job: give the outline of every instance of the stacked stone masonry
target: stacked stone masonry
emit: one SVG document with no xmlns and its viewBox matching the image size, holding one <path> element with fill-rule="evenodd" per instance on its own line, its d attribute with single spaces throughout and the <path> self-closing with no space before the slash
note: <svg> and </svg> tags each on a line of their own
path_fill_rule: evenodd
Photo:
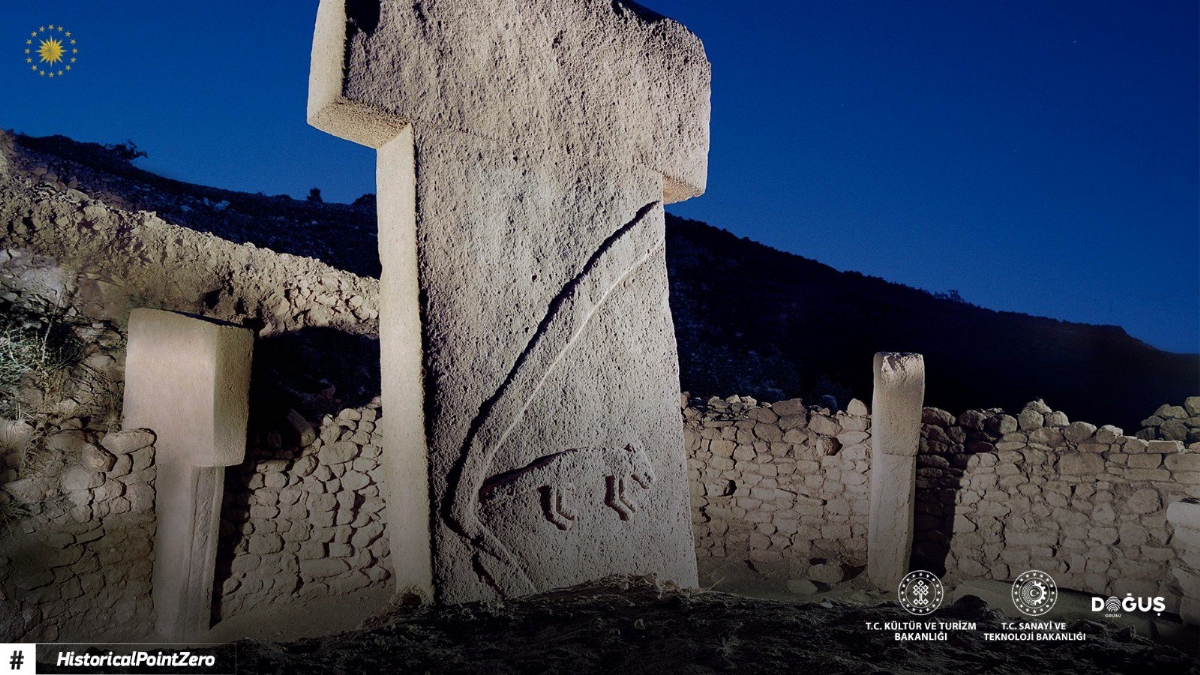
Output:
<svg viewBox="0 0 1200 675">
<path fill-rule="evenodd" d="M 958 416 L 931 407 L 924 410 L 918 463 L 916 529 L 912 566 L 943 572 L 948 583 L 972 579 L 1010 580 L 1028 569 L 1050 572 L 1060 587 L 1106 595 L 1164 596 L 1171 612 L 1179 612 L 1180 587 L 1173 573 L 1184 551 L 1165 515 L 1170 504 L 1200 494 L 1200 444 L 1185 448 L 1181 441 L 1147 440 L 1125 435 L 1120 428 L 1069 421 L 1067 416 L 1035 400 L 1014 417 L 999 410 L 968 411 Z"/>
<path fill-rule="evenodd" d="M 344 595 L 371 585 L 383 583 L 389 578 L 389 547 L 383 521 L 382 472 L 379 461 L 383 446 L 376 426 L 380 416 L 377 399 L 363 407 L 342 409 L 336 417 L 327 414 L 316 429 L 296 413 L 289 415 L 290 429 L 252 434 L 245 463 L 227 471 L 217 572 L 218 598 L 214 603 L 215 620 L 292 600 Z"/>
<path fill-rule="evenodd" d="M 1200 499 L 1187 499 L 1172 503 L 1167 509 L 1167 519 L 1174 529 L 1174 544 L 1180 553 L 1180 560 L 1173 573 L 1180 586 L 1182 596 L 1180 600 L 1180 614 L 1185 621 L 1200 626 Z"/>
<path fill-rule="evenodd" d="M 1176 440 L 1191 444 L 1200 442 L 1200 396 L 1187 398 L 1182 406 L 1165 404 L 1159 407 L 1153 415 L 1141 422 L 1142 429 L 1137 432 L 1136 437 L 1146 440 Z"/>
<path fill-rule="evenodd" d="M 36 430 L 23 422 L 0 422 L 0 463 L 4 468 L 3 490 L 11 518 L 0 533 L 0 642 L 129 640 L 143 637 L 151 629 L 154 616 L 150 594 L 155 524 L 154 435 L 142 430 L 103 434 L 72 427 Z M 34 456 L 26 456 L 36 441 L 45 449 L 33 467 Z M 23 467 L 22 478 L 13 479 L 16 471 Z"/>
<path fill-rule="evenodd" d="M 748 397 L 697 399 L 689 403 L 685 393 L 683 413 L 698 563 L 702 576 L 727 563 L 747 563 L 759 572 L 786 576 L 792 584 L 837 583 L 866 562 L 869 495 L 870 420 L 866 405 L 853 400 L 845 412 L 831 413 L 827 408 L 807 407 L 798 399 L 763 405 Z"/>
</svg>

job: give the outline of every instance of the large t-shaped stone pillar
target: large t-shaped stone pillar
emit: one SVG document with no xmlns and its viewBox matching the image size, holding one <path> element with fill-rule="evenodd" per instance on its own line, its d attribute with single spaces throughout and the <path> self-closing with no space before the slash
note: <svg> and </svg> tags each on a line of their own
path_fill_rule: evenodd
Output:
<svg viewBox="0 0 1200 675">
<path fill-rule="evenodd" d="M 868 578 L 879 588 L 894 589 L 908 571 L 913 538 L 916 476 L 916 462 L 919 446 L 925 379 L 923 357 L 919 354 L 895 353 L 876 353 L 874 360 L 874 386 L 872 406 L 872 445 L 868 534 Z"/>
<path fill-rule="evenodd" d="M 225 467 L 242 463 L 245 453 L 253 332 L 227 323 L 158 310 L 134 309 L 130 316 L 123 411 L 125 429 L 150 429 L 155 433 L 156 505 L 155 559 L 152 574 L 152 593 L 156 615 L 156 632 L 165 639 L 178 641 L 199 639 L 209 630 Z"/>
<path fill-rule="evenodd" d="M 678 365 L 669 306 L 664 252 L 663 205 L 703 193 L 707 164 L 710 69 L 699 40 L 677 23 L 622 0 L 321 0 L 314 39 L 308 108 L 311 125 L 377 149 L 381 277 L 381 336 L 388 529 L 398 589 L 458 601 L 530 593 L 616 573 L 651 573 L 691 586 L 696 580 L 678 399 Z"/>
</svg>

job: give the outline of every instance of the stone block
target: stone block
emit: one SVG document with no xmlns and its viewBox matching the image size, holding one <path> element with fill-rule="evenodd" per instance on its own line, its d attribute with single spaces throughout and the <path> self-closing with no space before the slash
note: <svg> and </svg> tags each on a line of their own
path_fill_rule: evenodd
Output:
<svg viewBox="0 0 1200 675">
<path fill-rule="evenodd" d="M 1096 430 L 1095 435 L 1095 442 L 1102 444 L 1111 444 L 1115 443 L 1122 437 L 1124 432 L 1121 428 L 1110 425 L 1103 425 Z"/>
<path fill-rule="evenodd" d="M 1093 436 L 1097 431 L 1097 427 L 1089 423 L 1080 421 L 1076 421 L 1066 426 L 1063 430 L 1063 434 L 1067 441 L 1078 444 L 1087 440 Z M 1113 441 L 1106 441 L 1110 443 Z"/>
<path fill-rule="evenodd" d="M 1190 451 L 1185 452 L 1168 454 L 1165 458 L 1164 465 L 1173 472 L 1179 471 L 1190 472 L 1195 472 L 1200 471 L 1200 452 Z"/>
<path fill-rule="evenodd" d="M 858 417 L 865 417 L 870 414 L 865 402 L 855 398 L 848 403 L 846 410 L 847 414 Z"/>
<path fill-rule="evenodd" d="M 1132 468 L 1143 469 L 1153 469 L 1159 467 L 1162 463 L 1163 459 L 1163 455 L 1155 453 L 1138 453 L 1140 454 L 1120 455 L 1120 457 L 1124 457 L 1128 466 Z"/>
<path fill-rule="evenodd" d="M 1079 452 L 1081 453 L 1063 453 L 1059 456 L 1058 465 L 1059 472 L 1066 475 L 1096 476 L 1104 473 L 1105 465 L 1103 458 L 1099 454 Z"/>
<path fill-rule="evenodd" d="M 123 414 L 125 429 L 151 429 L 157 437 L 155 444 L 158 452 L 197 467 L 231 466 L 244 459 L 253 334 L 250 330 L 222 322 L 153 309 L 134 309 L 130 315 Z"/>
<path fill-rule="evenodd" d="M 1037 411 L 1032 409 L 1025 409 L 1018 414 L 1018 421 L 1019 429 L 1023 431 L 1029 431 L 1042 428 L 1044 421 L 1043 415 Z"/>
<path fill-rule="evenodd" d="M 1184 407 L 1190 416 L 1200 416 L 1200 396 L 1192 396 L 1185 399 Z"/>
<path fill-rule="evenodd" d="M 797 398 L 777 402 L 772 406 L 772 410 L 780 417 L 799 416 L 806 416 L 807 412 L 802 400 Z"/>
<path fill-rule="evenodd" d="M 1189 499 L 1169 503 L 1166 513 L 1167 520 L 1177 528 L 1188 528 L 1200 531 L 1200 501 Z"/>
<path fill-rule="evenodd" d="M 1177 440 L 1152 440 L 1147 442 L 1147 448 L 1149 452 L 1168 454 L 1173 453 L 1179 453 L 1184 451 L 1184 442 Z"/>
</svg>

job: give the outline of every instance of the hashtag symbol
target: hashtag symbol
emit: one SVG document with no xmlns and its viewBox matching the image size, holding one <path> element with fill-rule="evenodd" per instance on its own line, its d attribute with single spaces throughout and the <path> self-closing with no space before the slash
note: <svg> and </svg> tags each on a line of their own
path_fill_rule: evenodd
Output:
<svg viewBox="0 0 1200 675">
<path fill-rule="evenodd" d="M 24 660 L 23 653 L 19 650 L 15 650 L 10 660 L 10 663 L 12 670 L 19 670 L 23 664 Z"/>
</svg>

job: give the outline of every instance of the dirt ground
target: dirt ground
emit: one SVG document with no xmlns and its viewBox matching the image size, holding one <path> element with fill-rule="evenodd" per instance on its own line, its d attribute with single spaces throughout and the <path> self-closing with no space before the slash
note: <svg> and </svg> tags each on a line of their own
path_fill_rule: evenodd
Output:
<svg viewBox="0 0 1200 675">
<path fill-rule="evenodd" d="M 1083 642 L 997 642 L 984 639 L 985 632 L 1000 632 L 1003 617 L 972 596 L 939 610 L 929 618 L 976 622 L 976 631 L 950 631 L 946 642 L 896 642 L 891 631 L 868 631 L 866 622 L 911 621 L 914 617 L 894 604 L 871 606 L 830 601 L 814 604 L 759 599 L 658 585 L 646 579 L 612 580 L 504 603 L 416 609 L 399 607 L 367 621 L 361 629 L 335 636 L 282 643 L 246 640 L 218 649 L 226 655 L 235 649 L 239 673 L 682 673 L 1159 673 L 1200 673 L 1198 661 L 1172 648 L 1156 644 L 1130 631 L 1091 621 L 1069 622 L 1068 631 L 1087 633 Z"/>
</svg>

